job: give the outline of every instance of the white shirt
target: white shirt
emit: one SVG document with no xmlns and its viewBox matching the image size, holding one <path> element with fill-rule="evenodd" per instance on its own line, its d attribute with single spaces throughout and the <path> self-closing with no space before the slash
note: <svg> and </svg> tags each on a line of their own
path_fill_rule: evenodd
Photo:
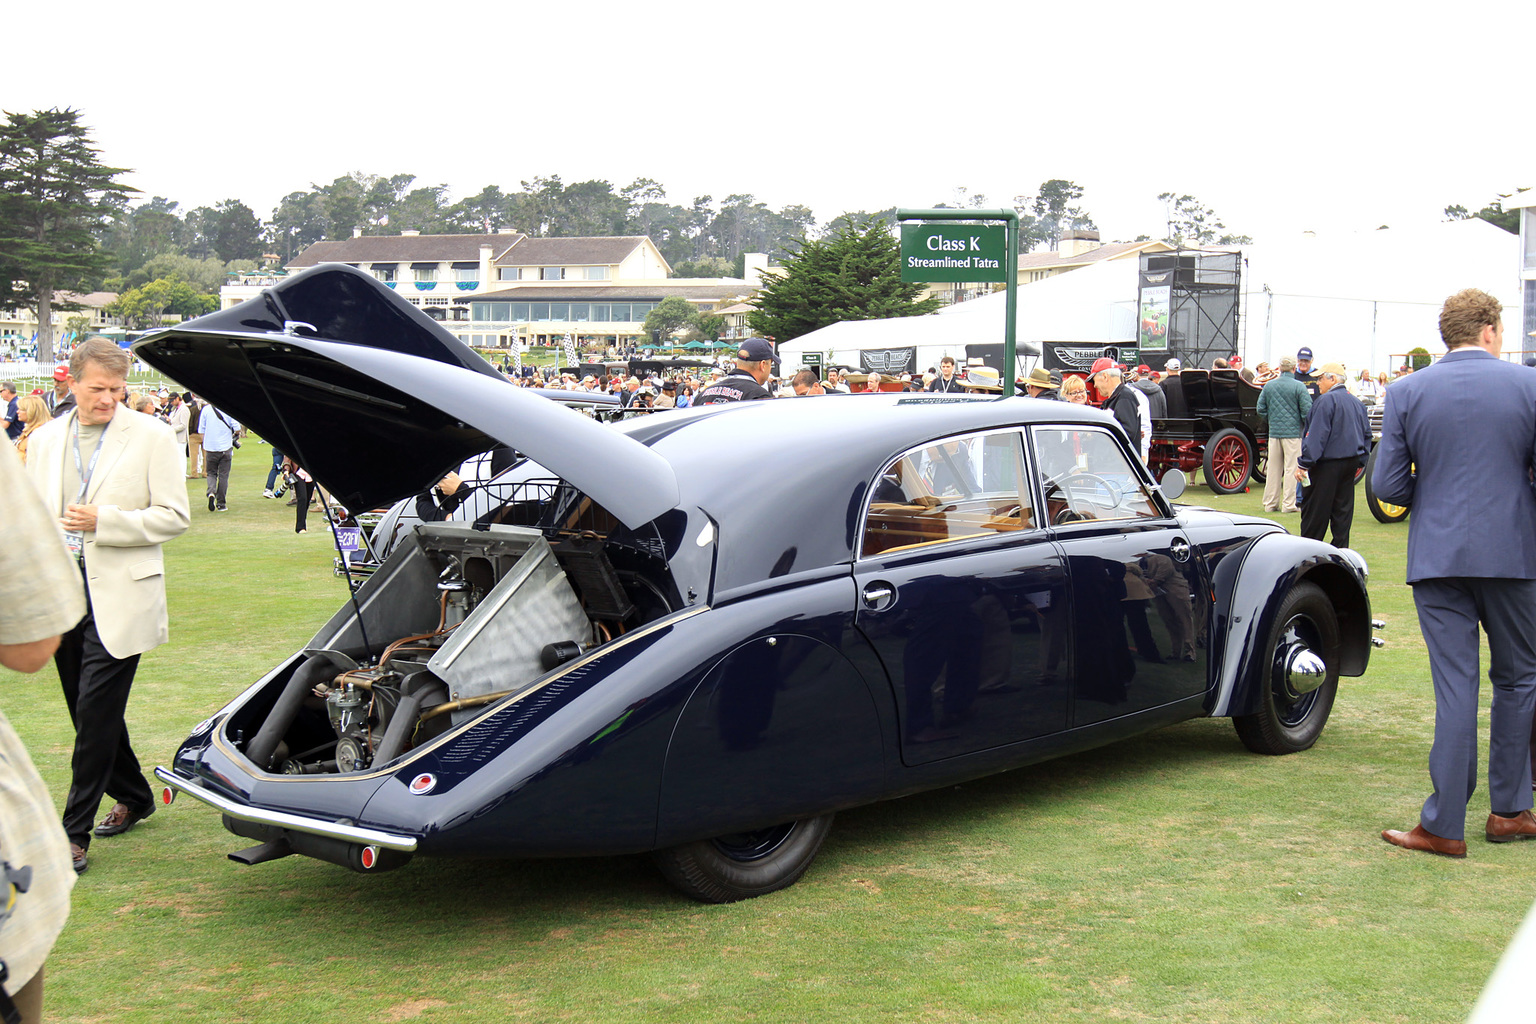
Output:
<svg viewBox="0 0 1536 1024">
<path fill-rule="evenodd" d="M 1152 430 L 1151 424 L 1149 396 L 1133 385 L 1129 385 L 1129 391 L 1137 398 L 1141 431 L 1140 453 L 1143 461 L 1147 460 L 1149 454 L 1150 438 Z"/>
<path fill-rule="evenodd" d="M 199 430 L 204 436 L 202 447 L 205 451 L 214 452 L 230 451 L 233 446 L 233 432 L 239 429 L 240 424 L 231 417 L 221 414 L 210 404 L 205 406 L 200 417 Z"/>
</svg>

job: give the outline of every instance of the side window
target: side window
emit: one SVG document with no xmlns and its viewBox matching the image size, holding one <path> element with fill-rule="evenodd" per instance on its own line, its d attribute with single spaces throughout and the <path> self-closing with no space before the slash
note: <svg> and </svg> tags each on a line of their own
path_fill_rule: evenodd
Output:
<svg viewBox="0 0 1536 1024">
<path fill-rule="evenodd" d="M 1110 434 L 1098 429 L 1083 427 L 1058 428 L 1038 427 L 1032 430 L 1037 465 L 1046 506 L 1044 519 L 1053 525 L 1090 520 L 1117 520 L 1161 517 L 1160 511 L 1125 454 Z"/>
<path fill-rule="evenodd" d="M 906 454 L 889 465 L 877 478 L 869 506 L 861 553 L 865 557 L 904 548 L 1029 529 L 1036 525 L 1029 502 L 1020 435 L 1014 430 L 947 440 Z"/>
</svg>

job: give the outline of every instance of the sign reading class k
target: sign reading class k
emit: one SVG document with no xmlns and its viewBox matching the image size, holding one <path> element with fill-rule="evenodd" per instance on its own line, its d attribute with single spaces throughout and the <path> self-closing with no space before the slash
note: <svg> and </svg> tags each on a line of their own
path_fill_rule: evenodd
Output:
<svg viewBox="0 0 1536 1024">
<path fill-rule="evenodd" d="M 1007 248 L 1006 229 L 1002 226 L 948 223 L 910 223 L 901 225 L 901 276 L 903 281 L 937 282 L 1007 282 Z"/>
</svg>

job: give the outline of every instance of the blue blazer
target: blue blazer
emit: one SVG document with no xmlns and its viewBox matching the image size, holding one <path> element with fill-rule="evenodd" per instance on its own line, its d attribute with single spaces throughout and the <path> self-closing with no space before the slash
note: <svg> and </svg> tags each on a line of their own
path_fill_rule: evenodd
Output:
<svg viewBox="0 0 1536 1024">
<path fill-rule="evenodd" d="M 1381 440 L 1372 477 L 1372 487 L 1379 500 L 1411 507 L 1407 556 L 1407 582 L 1452 577 L 1536 579 L 1536 493 L 1530 479 L 1536 463 L 1536 370 L 1497 358 L 1482 348 L 1461 348 L 1448 353 L 1433 365 L 1391 384 L 1386 391 Z"/>
</svg>

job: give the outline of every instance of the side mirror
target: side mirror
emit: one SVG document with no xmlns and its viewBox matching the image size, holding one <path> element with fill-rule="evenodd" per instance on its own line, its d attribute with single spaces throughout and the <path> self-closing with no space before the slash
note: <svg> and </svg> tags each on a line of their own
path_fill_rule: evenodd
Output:
<svg viewBox="0 0 1536 1024">
<path fill-rule="evenodd" d="M 1161 490 L 1165 498 L 1170 501 L 1177 500 L 1185 491 L 1187 484 L 1187 479 L 1184 473 L 1175 467 L 1165 472 L 1159 484 Z"/>
</svg>

